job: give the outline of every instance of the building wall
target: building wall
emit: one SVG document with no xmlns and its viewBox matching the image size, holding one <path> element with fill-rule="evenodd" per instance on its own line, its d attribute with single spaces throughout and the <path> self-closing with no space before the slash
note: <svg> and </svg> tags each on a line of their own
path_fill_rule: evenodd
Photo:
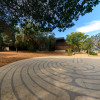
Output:
<svg viewBox="0 0 100 100">
<path fill-rule="evenodd" d="M 56 50 L 66 50 L 70 48 L 72 48 L 72 46 L 56 46 Z"/>
<path fill-rule="evenodd" d="M 74 49 L 73 48 L 73 46 L 69 45 L 64 41 L 65 42 L 57 42 L 55 48 L 57 50 L 66 50 L 70 48 Z"/>
<path fill-rule="evenodd" d="M 74 49 L 72 48 L 74 47 L 66 43 L 66 39 L 65 41 L 64 37 L 61 37 L 56 39 L 55 50 L 65 50 L 65 51 L 70 48 Z"/>
</svg>

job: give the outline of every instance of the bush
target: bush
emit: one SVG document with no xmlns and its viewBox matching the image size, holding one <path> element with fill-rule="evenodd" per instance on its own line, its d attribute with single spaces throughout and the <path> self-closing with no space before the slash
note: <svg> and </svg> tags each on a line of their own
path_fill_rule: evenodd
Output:
<svg viewBox="0 0 100 100">
<path fill-rule="evenodd" d="M 70 47 L 67 51 L 68 55 L 72 55 L 72 49 Z"/>
<path fill-rule="evenodd" d="M 92 51 L 88 54 L 92 55 L 96 55 L 98 54 Z"/>
</svg>

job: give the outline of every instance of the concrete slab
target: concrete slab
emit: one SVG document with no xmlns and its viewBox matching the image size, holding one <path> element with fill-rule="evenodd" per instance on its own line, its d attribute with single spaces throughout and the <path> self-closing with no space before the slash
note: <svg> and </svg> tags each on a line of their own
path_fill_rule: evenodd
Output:
<svg viewBox="0 0 100 100">
<path fill-rule="evenodd" d="M 18 61 L 0 68 L 0 100 L 100 100 L 100 58 L 80 57 L 64 57 L 58 56 L 60 57 L 44 57 L 34 58 Z"/>
</svg>

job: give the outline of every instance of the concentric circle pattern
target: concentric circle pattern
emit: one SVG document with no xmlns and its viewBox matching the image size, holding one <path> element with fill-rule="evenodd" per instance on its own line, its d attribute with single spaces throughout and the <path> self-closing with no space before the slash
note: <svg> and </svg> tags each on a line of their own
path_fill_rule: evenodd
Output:
<svg viewBox="0 0 100 100">
<path fill-rule="evenodd" d="M 93 58 L 65 57 L 46 57 L 42 58 L 35 58 L 18 61 L 14 63 L 7 65 L 1 68 L 0 69 L 0 100 L 100 100 L 100 58 Z"/>
</svg>

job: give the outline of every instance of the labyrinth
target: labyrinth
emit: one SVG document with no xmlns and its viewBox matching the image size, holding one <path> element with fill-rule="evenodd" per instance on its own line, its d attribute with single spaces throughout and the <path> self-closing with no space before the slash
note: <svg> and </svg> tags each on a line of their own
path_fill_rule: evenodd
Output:
<svg viewBox="0 0 100 100">
<path fill-rule="evenodd" d="M 58 56 L 60 57 L 47 57 L 41 58 L 43 57 L 38 58 L 34 58 L 22 60 L 9 64 L 1 68 L 0 69 L 0 100 L 100 100 L 100 58 L 92 58 L 86 57 L 88 58 L 78 57 L 62 57 Z"/>
</svg>

